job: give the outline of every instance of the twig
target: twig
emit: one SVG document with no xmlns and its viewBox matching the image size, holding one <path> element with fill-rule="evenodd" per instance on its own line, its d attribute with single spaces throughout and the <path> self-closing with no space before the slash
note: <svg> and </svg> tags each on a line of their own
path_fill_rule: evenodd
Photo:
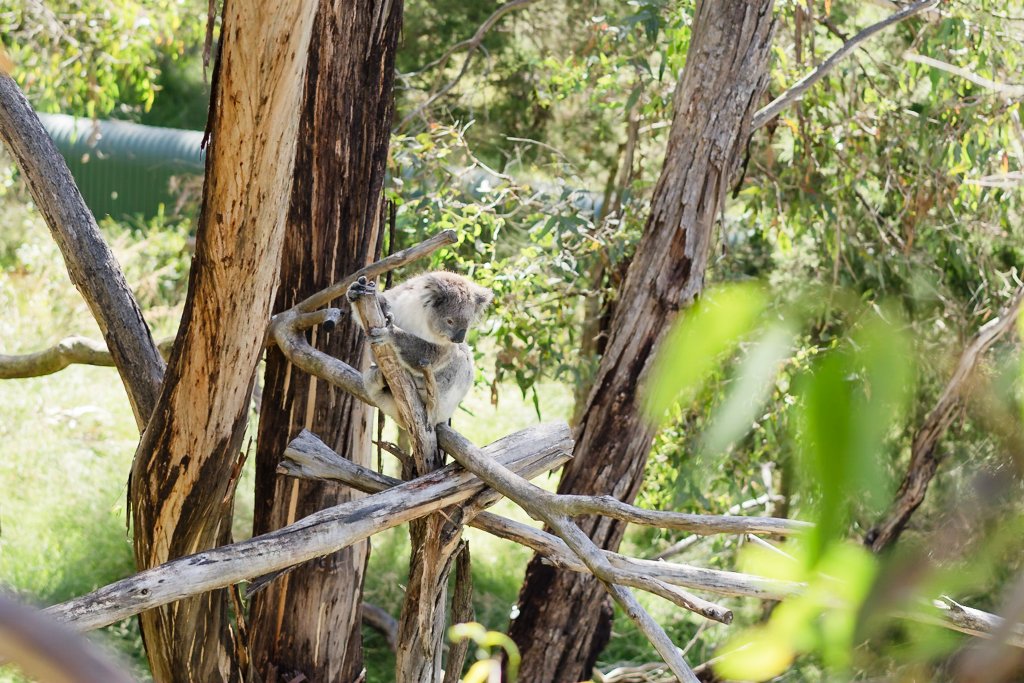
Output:
<svg viewBox="0 0 1024 683">
<path fill-rule="evenodd" d="M 927 416 L 914 437 L 911 449 L 911 460 L 904 479 L 886 516 L 865 535 L 865 544 L 875 552 L 881 552 L 895 542 L 906 526 L 911 516 L 924 499 L 929 484 L 937 469 L 939 461 L 936 450 L 939 441 L 953 422 L 972 377 L 984 353 L 1013 326 L 1024 301 L 1024 288 L 1020 288 L 1011 303 L 998 318 L 989 321 L 981 327 L 964 349 L 953 374 L 934 408 Z"/>
<path fill-rule="evenodd" d="M 908 5 L 885 19 L 866 28 L 859 32 L 811 72 L 776 98 L 769 104 L 755 113 L 751 123 L 751 131 L 760 128 L 791 104 L 801 98 L 807 90 L 820 80 L 863 42 L 887 27 L 937 5 L 939 0 L 919 0 L 918 2 Z"/>
<path fill-rule="evenodd" d="M 34 353 L 19 355 L 8 355 L 0 354 L 0 379 L 9 379 L 39 377 L 55 373 L 73 364 L 107 367 L 113 367 L 115 363 L 112 356 L 104 343 L 83 337 L 73 336 L 64 339 L 49 348 Z M 158 342 L 158 348 L 162 356 L 166 359 L 173 344 L 174 338 L 168 338 Z"/>
<path fill-rule="evenodd" d="M 914 53 L 908 51 L 903 54 L 903 59 L 935 68 L 960 77 L 974 84 L 1001 94 L 1008 98 L 1013 99 L 1024 97 L 1024 85 L 1010 84 L 1005 84 L 990 80 L 966 69 L 927 56 Z"/>
<path fill-rule="evenodd" d="M 455 77 L 438 90 L 431 92 L 427 99 L 404 117 L 397 126 L 396 130 L 404 130 L 410 121 L 418 116 L 436 101 L 452 90 L 466 73 L 475 51 L 479 49 L 486 34 L 500 18 L 511 11 L 522 8 L 536 2 L 538 0 L 513 0 L 497 8 L 477 29 L 473 36 L 450 47 L 441 57 L 425 66 L 420 72 L 439 66 L 443 67 L 455 52 L 465 48 L 466 54 L 461 69 Z"/>
<path fill-rule="evenodd" d="M 371 280 L 386 272 L 393 270 L 432 253 L 445 246 L 458 242 L 455 230 L 445 230 L 416 245 L 400 251 L 373 263 L 327 288 L 310 296 L 294 307 L 300 312 L 307 313 L 326 306 L 333 300 L 345 294 L 349 287 L 361 277 Z"/>
</svg>

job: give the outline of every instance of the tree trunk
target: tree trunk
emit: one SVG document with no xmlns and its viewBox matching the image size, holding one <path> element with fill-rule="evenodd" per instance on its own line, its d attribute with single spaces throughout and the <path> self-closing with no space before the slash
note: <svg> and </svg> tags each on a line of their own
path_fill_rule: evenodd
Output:
<svg viewBox="0 0 1024 683">
<path fill-rule="evenodd" d="M 256 9 L 248 4 L 229 0 L 225 3 L 221 44 L 208 127 L 212 137 L 196 249 L 181 326 L 170 357 L 160 397 L 137 450 L 129 488 L 134 525 L 135 561 L 142 570 L 176 557 L 214 547 L 229 540 L 232 502 L 253 377 L 262 348 L 279 274 L 298 128 L 295 103 L 300 101 L 310 33 L 316 9 L 315 0 L 269 0 Z M 235 681 L 242 678 L 229 649 L 231 633 L 224 591 L 217 591 L 152 610 L 141 615 L 142 634 L 156 682 Z"/>
<path fill-rule="evenodd" d="M 380 206 L 392 117 L 394 60 L 402 15 L 402 4 L 373 1 L 338 3 L 321 0 L 312 35 L 299 133 L 303 144 L 297 152 L 279 288 L 274 311 L 282 311 L 378 258 Z M 368 540 L 287 573 L 253 598 L 250 623 L 252 663 L 265 683 L 305 676 L 305 680 L 346 683 L 359 680 L 363 669 L 360 623 L 363 574 L 369 550 Z M 272 531 L 322 509 L 354 498 L 351 489 L 334 483 L 304 481 L 275 474 L 287 442 L 305 427 L 337 451 L 362 466 L 370 466 L 371 408 L 348 393 L 293 368 L 276 347 L 268 351 L 257 448 L 254 535 Z M 329 334 L 313 338 L 313 345 L 359 369 L 364 357 L 363 334 L 347 317 Z"/>
<path fill-rule="evenodd" d="M 697 3 L 686 65 L 675 92 L 675 112 L 664 165 L 652 199 L 651 215 L 628 271 L 614 315 L 607 346 L 576 435 L 575 458 L 565 468 L 557 492 L 568 494 L 610 494 L 627 502 L 635 499 L 656 429 L 641 417 L 639 407 L 640 390 L 650 361 L 672 318 L 701 292 L 712 239 L 713 224 L 742 157 L 752 115 L 767 82 L 767 65 L 773 31 L 772 0 L 703 0 Z M 593 577 L 552 568 L 535 556 L 529 566 L 519 600 L 519 615 L 512 623 L 511 634 L 522 652 L 521 680 L 572 683 L 588 678 L 596 658 L 610 637 L 612 609 L 603 589 Z M 601 548 L 616 549 L 626 526 L 615 520 L 587 518 L 580 525 Z"/>
</svg>

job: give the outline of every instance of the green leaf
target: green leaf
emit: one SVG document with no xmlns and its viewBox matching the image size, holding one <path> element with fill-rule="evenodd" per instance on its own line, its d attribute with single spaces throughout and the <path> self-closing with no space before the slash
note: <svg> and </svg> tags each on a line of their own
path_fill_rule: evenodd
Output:
<svg viewBox="0 0 1024 683">
<path fill-rule="evenodd" d="M 764 333 L 745 357 L 724 401 L 714 414 L 709 428 L 704 434 L 701 446 L 703 451 L 720 452 L 748 432 L 770 393 L 781 364 L 792 352 L 795 334 L 789 327 L 775 326 Z"/>
<path fill-rule="evenodd" d="M 720 659 L 714 664 L 714 670 L 719 677 L 736 680 L 751 681 L 765 681 L 785 672 L 789 667 L 796 654 L 784 638 L 764 627 L 755 627 L 740 632 L 726 642 L 719 654 Z"/>
<path fill-rule="evenodd" d="M 689 400 L 721 362 L 725 354 L 735 349 L 740 340 L 751 332 L 766 304 L 766 295 L 760 287 L 752 283 L 726 285 L 709 293 L 686 312 L 680 315 L 662 344 L 652 365 L 645 409 L 646 415 L 653 421 L 660 421 L 670 406 L 678 399 Z"/>
</svg>

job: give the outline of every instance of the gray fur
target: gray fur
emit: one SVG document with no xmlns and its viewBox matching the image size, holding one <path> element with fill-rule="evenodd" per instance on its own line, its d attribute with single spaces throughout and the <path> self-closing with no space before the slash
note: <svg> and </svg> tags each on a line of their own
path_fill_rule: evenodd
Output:
<svg viewBox="0 0 1024 683">
<path fill-rule="evenodd" d="M 437 402 L 428 416 L 432 424 L 444 423 L 452 416 L 471 387 L 474 379 L 473 354 L 465 339 L 466 334 L 493 298 L 493 292 L 453 273 L 437 271 L 416 276 L 379 295 L 382 310 L 391 323 L 389 329 L 372 329 L 367 331 L 373 341 L 389 336 L 403 365 L 410 371 L 422 399 L 427 404 L 422 368 L 430 367 L 433 371 L 437 387 Z M 381 373 L 375 365 L 363 375 L 367 390 L 384 413 L 397 419 L 397 407 Z M 348 297 L 359 296 L 354 291 L 359 285 L 353 285 Z M 356 320 L 366 328 L 355 312 Z"/>
</svg>

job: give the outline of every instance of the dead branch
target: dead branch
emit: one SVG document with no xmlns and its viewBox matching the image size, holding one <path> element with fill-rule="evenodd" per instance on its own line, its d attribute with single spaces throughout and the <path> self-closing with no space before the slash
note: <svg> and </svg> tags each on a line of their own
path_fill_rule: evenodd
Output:
<svg viewBox="0 0 1024 683">
<path fill-rule="evenodd" d="M 445 230 L 428 239 L 373 263 L 329 287 L 305 299 L 294 307 L 298 313 L 309 313 L 328 305 L 331 301 L 345 294 L 349 287 L 361 277 L 371 280 L 383 274 L 426 256 L 447 245 L 457 243 L 457 236 L 455 230 Z"/>
<path fill-rule="evenodd" d="M 652 644 L 675 675 L 682 681 L 696 683 L 697 679 L 663 629 L 645 610 L 630 591 L 616 583 L 618 575 L 602 552 L 584 532 L 565 514 L 558 511 L 557 496 L 530 484 L 494 461 L 489 459 L 466 439 L 445 425 L 438 425 L 438 432 L 445 435 L 446 439 L 458 447 L 450 451 L 455 460 L 486 482 L 493 488 L 515 502 L 533 517 L 546 523 L 569 547 L 602 583 L 610 594 Z M 649 591 L 672 592 L 666 585 L 656 580 L 643 577 Z"/>
<path fill-rule="evenodd" d="M 1002 314 L 983 325 L 968 343 L 960 357 L 955 370 L 936 405 L 926 417 L 913 439 L 910 463 L 904 479 L 886 516 L 865 535 L 865 544 L 875 552 L 881 552 L 895 542 L 906 526 L 911 516 L 923 501 L 929 484 L 937 469 L 940 460 L 936 452 L 939 441 L 955 419 L 981 358 L 990 347 L 1012 328 L 1024 301 L 1024 288 L 1020 288 L 1012 302 Z"/>
<path fill-rule="evenodd" d="M 56 373 L 73 364 L 107 367 L 115 367 L 115 361 L 104 343 L 79 336 L 71 336 L 48 348 L 37 352 L 20 355 L 8 355 L 0 354 L 0 379 L 14 379 L 38 377 Z M 173 337 L 158 342 L 158 349 L 165 360 L 173 343 Z"/>
<path fill-rule="evenodd" d="M 601 515 L 640 525 L 687 531 L 700 535 L 723 533 L 755 533 L 779 535 L 790 535 L 808 530 L 813 525 L 802 521 L 779 518 L 722 515 L 718 516 L 643 509 L 621 501 L 611 496 L 561 495 L 551 502 L 556 510 L 567 516 L 576 516 L 590 514 Z"/>
<path fill-rule="evenodd" d="M 622 584 L 643 589 L 627 573 L 649 576 L 670 584 L 730 596 L 756 597 L 764 599 L 779 600 L 799 593 L 803 585 L 730 572 L 648 560 L 633 559 L 610 551 L 603 551 L 611 564 L 626 573 L 619 576 Z M 340 482 L 367 493 L 376 493 L 401 484 L 401 480 L 379 474 L 371 469 L 360 466 L 327 449 L 319 449 L 312 462 L 309 455 L 290 448 L 281 464 L 282 470 L 294 476 L 323 479 Z M 466 522 L 471 526 L 527 547 L 544 556 L 555 565 L 574 571 L 590 573 L 588 569 L 560 538 L 528 524 L 511 520 L 489 512 L 482 512 Z"/>
<path fill-rule="evenodd" d="M 1024 85 L 1000 83 L 984 77 L 972 71 L 933 58 L 907 51 L 903 55 L 904 60 L 921 64 L 955 75 L 974 84 L 1002 95 L 1009 99 L 1016 99 L 1024 97 Z"/>
<path fill-rule="evenodd" d="M 0 135 L 11 152 L 26 180 L 33 198 L 60 249 L 72 281 L 83 296 L 99 326 L 125 385 L 140 432 L 156 405 L 164 373 L 165 365 L 137 303 L 112 252 L 101 236 L 94 218 L 81 197 L 65 161 L 46 132 L 28 101 L 10 76 L 0 73 Z"/>
<path fill-rule="evenodd" d="M 943 596 L 933 602 L 933 606 L 941 612 L 943 625 L 953 624 L 960 631 L 967 634 L 987 638 L 1004 630 L 1005 642 L 1019 648 L 1024 648 L 1024 624 L 1017 624 L 1015 628 L 1008 628 L 1005 619 L 996 615 L 978 610 L 959 603 L 948 596 Z"/>
<path fill-rule="evenodd" d="M 382 493 L 326 509 L 280 529 L 245 541 L 169 561 L 70 601 L 48 608 L 48 613 L 78 630 L 91 630 L 132 616 L 145 610 L 277 571 L 331 553 L 377 533 L 471 498 L 485 488 L 484 482 L 457 466 L 450 466 Z M 512 468 L 526 477 L 533 477 L 559 466 L 571 457 L 572 440 L 566 424 L 541 424 L 497 441 L 484 449 L 486 456 Z M 308 432 L 299 436 L 291 446 L 310 449 L 327 448 Z"/>
<path fill-rule="evenodd" d="M 770 506 L 774 503 L 784 501 L 786 497 L 776 494 L 766 493 L 756 498 L 747 500 L 732 506 L 726 511 L 724 515 L 737 515 L 744 510 L 759 506 Z M 664 560 L 679 554 L 699 542 L 703 536 L 699 534 L 693 534 L 684 538 L 649 558 L 656 560 Z"/>
<path fill-rule="evenodd" d="M 890 26 L 914 15 L 934 7 L 938 4 L 938 0 L 921 0 L 906 6 L 885 19 L 862 30 L 844 44 L 816 68 L 776 98 L 766 106 L 755 113 L 751 123 L 751 132 L 763 126 L 794 102 L 800 99 L 811 87 L 825 76 L 841 61 L 858 47 L 862 43 L 877 33 Z"/>
<path fill-rule="evenodd" d="M 777 601 L 802 594 L 806 587 L 803 583 L 778 580 L 734 572 L 696 567 L 690 565 L 632 558 L 610 551 L 602 551 L 610 564 L 621 571 L 619 584 L 644 589 L 631 575 L 643 575 L 673 585 L 731 597 L 747 597 Z M 467 522 L 470 526 L 530 548 L 558 567 L 572 571 L 590 573 L 589 569 L 561 539 L 533 526 L 505 518 L 490 512 L 482 512 Z M 400 480 L 379 474 L 370 469 L 358 465 L 325 448 L 316 468 L 306 467 L 304 462 L 281 463 L 298 476 L 327 479 L 343 483 L 366 493 L 376 493 L 401 484 Z M 930 623 L 978 637 L 989 638 L 1006 622 L 996 615 L 962 605 L 944 596 L 933 604 L 940 613 L 929 610 L 895 614 L 900 617 L 924 623 Z M 1024 649 L 1024 625 L 1019 625 L 1007 642 Z M 294 453 L 290 450 L 286 460 L 294 460 Z"/>
<path fill-rule="evenodd" d="M 365 492 L 379 492 L 400 484 L 400 480 L 381 475 L 327 451 L 317 453 L 315 463 L 307 463 L 304 456 L 289 449 L 281 466 L 290 473 L 342 482 Z M 563 541 L 557 537 L 530 526 L 505 519 L 489 513 L 465 515 L 461 521 L 494 534 L 522 544 L 550 557 L 558 565 L 585 572 L 589 571 Z M 614 570 L 617 583 L 653 592 L 680 606 L 722 623 L 730 623 L 732 615 L 728 610 L 680 590 L 647 580 L 651 572 L 645 570 L 635 571 L 628 561 Z M 494 492 L 486 492 L 477 499 L 485 506 L 498 497 Z M 618 556 L 613 553 L 608 553 L 609 557 Z"/>
</svg>

